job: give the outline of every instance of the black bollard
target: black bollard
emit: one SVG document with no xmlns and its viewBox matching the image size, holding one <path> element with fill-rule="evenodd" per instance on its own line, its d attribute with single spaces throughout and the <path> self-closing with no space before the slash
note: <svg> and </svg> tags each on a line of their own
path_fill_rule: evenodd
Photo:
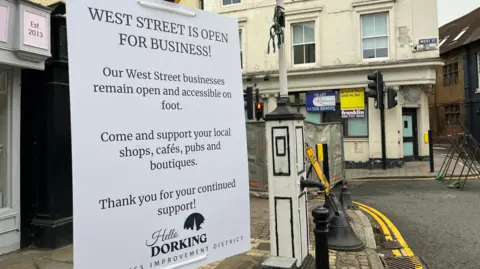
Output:
<svg viewBox="0 0 480 269">
<path fill-rule="evenodd" d="M 315 226 L 315 231 L 314 229 L 315 237 L 315 259 L 316 269 L 329 269 L 329 261 L 328 238 L 328 225 L 329 209 L 319 206 L 312 211 L 313 219 Z"/>
</svg>

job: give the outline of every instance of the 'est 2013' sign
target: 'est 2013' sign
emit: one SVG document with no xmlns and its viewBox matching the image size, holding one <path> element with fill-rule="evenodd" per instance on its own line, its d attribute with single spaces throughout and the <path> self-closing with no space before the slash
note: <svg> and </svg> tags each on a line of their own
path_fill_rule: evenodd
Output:
<svg viewBox="0 0 480 269">
<path fill-rule="evenodd" d="M 47 17 L 33 13 L 29 11 L 24 11 L 24 29 L 23 35 L 24 39 L 23 40 L 25 45 L 31 46 L 44 49 L 48 49 L 48 44 L 49 38 L 47 35 Z"/>
</svg>

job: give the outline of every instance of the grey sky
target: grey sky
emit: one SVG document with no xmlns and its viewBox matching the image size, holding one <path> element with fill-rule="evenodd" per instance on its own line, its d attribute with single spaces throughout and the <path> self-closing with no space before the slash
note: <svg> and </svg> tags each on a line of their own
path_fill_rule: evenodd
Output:
<svg viewBox="0 0 480 269">
<path fill-rule="evenodd" d="M 438 10 L 438 25 L 439 27 L 451 21 L 468 13 L 474 9 L 480 7 L 480 0 L 437 0 Z M 414 0 L 417 1 L 422 1 L 420 0 Z"/>
</svg>

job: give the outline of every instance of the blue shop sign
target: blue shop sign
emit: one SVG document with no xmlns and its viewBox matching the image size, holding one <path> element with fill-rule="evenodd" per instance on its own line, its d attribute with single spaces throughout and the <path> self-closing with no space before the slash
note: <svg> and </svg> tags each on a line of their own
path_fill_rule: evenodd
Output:
<svg viewBox="0 0 480 269">
<path fill-rule="evenodd" d="M 320 91 L 316 92 L 307 92 L 306 95 L 306 111 L 309 112 L 314 112 L 335 111 L 336 109 L 336 100 L 335 91 Z"/>
</svg>

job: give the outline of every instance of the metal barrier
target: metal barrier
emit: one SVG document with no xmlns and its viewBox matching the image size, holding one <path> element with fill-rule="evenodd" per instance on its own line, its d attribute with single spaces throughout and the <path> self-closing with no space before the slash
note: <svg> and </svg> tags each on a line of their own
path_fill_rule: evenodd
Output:
<svg viewBox="0 0 480 269">
<path fill-rule="evenodd" d="M 479 178 L 480 174 L 480 145 L 473 135 L 464 128 L 464 132 L 457 135 L 457 137 L 447 136 L 450 146 L 446 156 L 435 179 L 444 182 L 447 177 L 449 178 L 448 183 L 448 188 L 460 188 L 463 190 L 467 180 L 471 178 Z M 462 167 L 459 174 L 455 174 L 459 165 L 460 163 Z"/>
<path fill-rule="evenodd" d="M 306 121 L 304 125 L 305 135 L 305 142 L 312 146 L 316 150 L 312 145 L 323 144 L 328 144 L 329 177 L 332 187 L 341 182 L 345 175 L 345 166 L 343 150 L 343 127 L 341 123 L 332 123 L 314 124 Z M 268 192 L 268 178 L 266 158 L 266 147 L 265 126 L 265 122 L 246 122 L 249 170 L 249 184 L 251 192 L 255 192 L 261 195 L 261 192 Z M 317 176 L 314 174 L 312 179 L 318 180 Z"/>
</svg>

